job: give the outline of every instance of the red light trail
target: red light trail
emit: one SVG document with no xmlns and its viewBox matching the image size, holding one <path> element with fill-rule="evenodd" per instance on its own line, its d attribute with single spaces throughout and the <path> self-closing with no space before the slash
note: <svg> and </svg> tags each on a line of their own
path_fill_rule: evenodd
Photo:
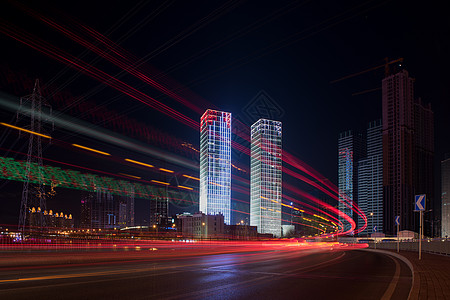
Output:
<svg viewBox="0 0 450 300">
<path fill-rule="evenodd" d="M 1 31 L 12 38 L 31 47 L 36 50 L 45 54 L 80 71 L 85 74 L 104 83 L 121 92 L 197 130 L 199 129 L 198 123 L 175 110 L 102 71 L 80 60 L 44 41 L 9 25 L 2 22 Z M 47 18 L 28 10 L 28 12 L 71 38 L 75 41 L 115 64 L 131 74 L 156 88 L 167 95 L 183 104 L 196 112 L 202 112 L 202 110 L 183 98 L 179 96 L 142 73 L 129 67 L 133 62 L 134 58 L 102 35 L 86 26 L 82 26 L 90 35 L 103 44 L 119 58 L 115 57 L 84 40 L 79 36 L 66 28 Z M 329 210 L 343 218 L 351 224 L 351 231 L 359 232 L 365 229 L 367 225 L 367 218 L 354 203 L 346 203 L 347 198 L 341 199 L 342 195 L 335 186 L 323 180 L 323 176 L 303 162 L 285 152 L 284 154 L 283 161 L 314 178 L 326 187 L 324 187 L 309 179 L 289 169 L 285 168 L 283 171 L 287 174 L 317 188 L 323 192 L 337 200 L 345 203 L 349 207 L 365 221 L 365 225 L 363 227 L 356 229 L 356 224 L 352 219 L 333 207 L 324 206 Z M 244 146 L 232 141 L 232 146 L 245 154 L 250 155 L 250 150 Z M 241 137 L 248 141 L 250 138 L 239 133 Z M 318 199 L 307 197 L 310 200 L 317 202 Z M 300 190 L 297 189 L 297 195 Z"/>
</svg>

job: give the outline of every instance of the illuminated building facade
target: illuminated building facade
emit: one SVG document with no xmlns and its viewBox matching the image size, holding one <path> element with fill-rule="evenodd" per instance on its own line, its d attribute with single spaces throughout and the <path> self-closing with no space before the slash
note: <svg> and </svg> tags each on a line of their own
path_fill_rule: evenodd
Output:
<svg viewBox="0 0 450 300">
<path fill-rule="evenodd" d="M 208 215 L 213 215 L 222 213 L 226 224 L 230 224 L 231 220 L 231 113 L 212 110 L 208 109 L 201 117 L 200 132 L 200 211 Z"/>
<path fill-rule="evenodd" d="M 257 226 L 258 233 L 268 233 L 272 234 L 276 237 L 281 237 L 281 226 L 282 176 L 282 123 L 278 121 L 260 119 L 251 126 L 251 177 L 250 222 L 250 226 Z"/>
<path fill-rule="evenodd" d="M 447 159 L 443 160 L 441 163 L 441 177 L 442 183 L 441 187 L 442 193 L 441 192 L 442 217 L 441 221 L 442 227 L 441 235 L 444 239 L 450 237 L 450 154 Z"/>
<path fill-rule="evenodd" d="M 376 232 L 383 232 L 383 170 L 382 172 L 383 162 L 382 135 L 382 129 L 381 120 L 375 120 L 377 121 L 370 122 L 367 131 L 367 157 L 363 158 L 358 161 L 358 204 L 361 210 L 367 217 L 367 228 L 359 234 L 363 236 L 373 233 L 376 225 Z M 362 227 L 365 221 L 358 217 L 358 227 Z"/>
<path fill-rule="evenodd" d="M 32 229 L 36 229 L 39 225 L 40 220 L 43 218 L 45 222 L 47 230 L 52 229 L 70 229 L 74 227 L 74 221 L 71 214 L 65 214 L 62 212 L 58 213 L 58 212 L 55 213 L 51 210 L 48 211 L 46 210 L 42 212 L 40 207 L 32 207 L 29 211 L 29 224 Z"/>
<path fill-rule="evenodd" d="M 365 136 L 361 133 L 348 130 L 350 131 L 343 132 L 339 135 L 338 144 L 338 185 L 340 192 L 338 209 L 343 212 L 351 218 L 357 223 L 357 215 L 353 213 L 352 207 L 353 203 L 358 204 L 358 169 L 357 164 L 358 160 L 365 156 Z M 343 218 L 339 217 L 340 221 L 344 224 L 344 231 L 348 231 L 351 227 L 350 223 Z"/>
<path fill-rule="evenodd" d="M 195 214 L 184 214 L 177 216 L 181 220 L 182 228 L 182 233 L 184 237 L 199 238 L 219 238 L 224 236 L 224 216 L 220 213 L 212 215 L 207 215 L 200 212 Z"/>
</svg>

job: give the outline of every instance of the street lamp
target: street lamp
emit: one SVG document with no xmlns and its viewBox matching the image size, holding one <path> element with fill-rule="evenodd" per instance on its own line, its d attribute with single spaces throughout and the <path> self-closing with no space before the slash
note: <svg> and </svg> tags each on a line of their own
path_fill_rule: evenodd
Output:
<svg viewBox="0 0 450 300">
<path fill-rule="evenodd" d="M 371 212 L 369 214 L 370 217 L 373 217 L 371 218 L 372 222 L 370 226 L 374 225 L 373 224 L 373 218 L 374 214 L 375 213 Z M 376 250 L 376 236 L 374 236 L 374 247 Z M 374 234 L 373 232 L 372 234 Z"/>
</svg>

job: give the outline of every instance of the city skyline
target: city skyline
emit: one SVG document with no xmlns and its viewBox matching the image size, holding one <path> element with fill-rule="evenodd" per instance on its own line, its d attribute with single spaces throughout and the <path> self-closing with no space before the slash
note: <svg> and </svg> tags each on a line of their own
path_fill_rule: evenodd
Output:
<svg viewBox="0 0 450 300">
<path fill-rule="evenodd" d="M 223 110 L 233 112 L 235 118 L 249 127 L 256 119 L 255 111 L 264 117 L 276 113 L 286 126 L 284 146 L 314 167 L 334 183 L 338 184 L 334 152 L 336 132 L 341 132 L 349 128 L 362 128 L 367 121 L 379 117 L 381 110 L 379 103 L 380 93 L 375 91 L 358 96 L 351 96 L 352 93 L 373 86 L 380 86 L 383 69 L 339 83 L 329 84 L 331 80 L 384 62 L 383 57 L 405 57 L 402 63 L 407 66 L 413 76 L 418 78 L 417 86 L 426 103 L 431 102 L 432 108 L 436 107 L 436 113 L 439 124 L 443 124 L 442 114 L 445 110 L 444 96 L 438 97 L 430 92 L 435 85 L 425 74 L 431 64 L 423 65 L 410 47 L 412 40 L 406 35 L 406 44 L 383 43 L 373 49 L 368 45 L 375 46 L 370 37 L 374 33 L 380 32 L 393 34 L 383 29 L 396 26 L 408 32 L 417 32 L 416 28 L 405 28 L 401 20 L 408 20 L 408 15 L 402 15 L 394 12 L 403 11 L 401 5 L 393 5 L 392 15 L 400 20 L 389 19 L 392 24 L 376 28 L 378 16 L 383 15 L 391 16 L 391 12 L 376 8 L 367 13 L 367 18 L 356 17 L 350 23 L 355 22 L 368 30 L 369 34 L 360 36 L 365 42 L 355 48 L 362 53 L 368 53 L 367 57 L 356 58 L 344 51 L 337 50 L 342 59 L 338 62 L 328 58 L 321 63 L 310 54 L 323 52 L 313 48 L 304 49 L 310 60 L 304 61 L 305 67 L 298 73 L 294 66 L 301 62 L 295 58 L 288 61 L 283 48 L 274 60 L 266 56 L 258 62 L 249 64 L 252 72 L 241 71 L 220 75 L 218 79 L 193 89 L 192 96 L 197 107 L 207 108 L 211 103 Z M 56 111 L 64 111 L 77 116 L 84 116 L 85 121 L 104 125 L 108 128 L 117 128 L 123 134 L 129 133 L 124 125 L 138 127 L 125 120 L 120 123 L 102 123 L 102 116 L 95 114 L 95 105 L 88 107 L 89 103 L 100 104 L 106 120 L 118 119 L 111 111 L 121 111 L 121 103 L 128 103 L 126 98 L 121 98 L 111 90 L 104 94 L 96 89 L 95 83 L 84 75 L 65 91 L 63 96 L 58 93 L 58 85 L 65 81 L 66 75 L 60 78 L 61 82 L 52 78 L 61 68 L 61 63 L 55 63 L 52 58 L 26 47 L 4 35 L 1 40 L 10 46 L 7 50 L 18 50 L 11 53 L 11 58 L 16 55 L 24 58 L 20 65 L 14 59 L 2 64 L 2 90 L 14 96 L 22 96 L 30 93 L 29 81 L 34 82 L 35 77 L 40 77 L 44 88 L 44 93 Z M 151 111 L 144 115 L 144 109 L 136 109 L 129 112 L 131 119 L 144 119 L 155 133 L 159 124 L 158 142 L 172 145 L 171 151 L 191 155 L 196 151 L 186 151 L 187 147 L 179 145 L 183 142 L 191 144 L 194 149 L 199 149 L 198 135 L 176 122 L 169 122 Z M 143 170 L 128 167 L 125 171 L 115 170 L 97 157 L 70 150 L 72 154 L 61 159 L 60 146 L 54 145 L 44 150 L 44 156 L 74 164 L 79 160 L 82 165 L 89 165 L 142 178 L 149 175 Z M 80 196 L 63 188 L 57 188 L 57 194 L 54 199 L 50 199 L 52 207 L 57 205 L 63 210 L 74 211 L 78 209 Z M 23 13 L 20 8 L 6 5 L 4 10 L 12 13 L 6 21 L 25 20 L 20 24 L 33 33 L 33 16 Z M 233 181 L 232 210 L 248 212 L 244 203 L 246 196 L 233 189 L 240 181 Z M 237 168 L 231 170 L 249 180 L 249 173 L 235 171 L 250 164 L 245 155 L 234 155 L 232 162 Z M 72 99 L 78 99 L 79 92 L 84 85 L 90 88 L 96 96 L 91 97 L 89 101 L 80 101 L 83 105 L 70 105 Z M 73 134 L 76 143 L 88 142 L 93 149 L 107 147 L 107 152 L 114 149 L 110 145 Z M 436 139 L 439 143 L 435 161 L 441 161 L 443 152 L 449 152 L 442 146 L 444 126 L 437 126 Z M 189 82 L 189 76 L 197 78 L 195 69 L 170 74 L 180 82 Z M 137 199 L 138 222 L 149 222 L 148 215 L 142 217 L 141 212 L 149 210 L 149 204 Z M 14 213 L 17 209 L 12 201 L 6 205 L 2 218 L 15 220 Z M 36 67 L 28 53 L 33 53 L 46 62 L 48 67 L 44 70 Z M 97 22 L 88 15 L 78 11 L 82 19 L 88 24 L 101 31 L 97 26 L 103 22 Z M 319 38 L 321 49 L 326 49 L 326 38 L 335 36 L 326 31 L 322 35 L 318 34 L 313 39 Z M 185 201 L 171 204 L 170 210 L 182 212 L 189 203 Z M 158 69 L 163 69 L 171 64 L 173 60 L 165 58 L 166 53 L 162 53 Z M 37 6 L 30 6 L 39 13 L 58 19 L 51 10 L 46 11 Z M 204 109 L 192 113 L 182 109 L 183 113 L 195 119 L 203 113 Z M 250 19 L 240 18 L 236 20 L 245 27 L 249 21 L 258 21 L 257 16 Z M 54 137 L 63 136 L 71 131 L 58 127 Z M 153 163 L 154 160 L 144 156 L 139 156 L 133 160 Z M 61 49 L 68 44 L 55 36 L 55 41 Z M 15 183 L 9 182 L 2 193 L 15 189 Z M 296 8 L 292 12 L 284 11 L 289 19 L 300 12 Z M 351 25 L 344 22 L 332 30 L 341 30 Z M 152 173 L 151 179 L 164 182 L 164 175 L 156 176 Z M 249 215 L 236 213 L 235 222 L 245 218 Z M 110 99 L 108 93 L 120 100 L 107 103 L 103 99 Z M 260 6 L 263 11 L 271 11 L 271 6 L 266 3 Z M 262 91 L 266 100 L 252 99 Z M 298 130 L 295 128 L 307 128 L 311 124 L 315 124 L 315 130 Z M 302 48 L 303 43 L 310 45 L 309 40 L 301 41 L 295 47 Z M 210 24 L 220 31 L 225 27 L 221 24 Z M 167 100 L 168 106 L 179 107 L 171 100 Z M 10 114 L 2 110 L 5 120 L 10 118 Z M 291 184 L 296 182 L 287 175 L 285 179 Z M 262 75 L 254 77 L 250 76 L 255 70 Z M 40 24 L 35 27 L 49 31 L 44 25 Z M 445 43 L 435 36 L 436 41 L 445 47 Z M 126 48 L 134 49 L 132 39 Z M 198 65 L 204 72 L 208 64 Z M 236 51 L 235 58 L 240 58 L 241 51 Z M 277 60 L 281 63 L 279 69 L 273 62 Z M 328 70 L 319 74 L 314 71 L 320 69 Z M 11 132 L 9 137 L 14 143 L 15 136 Z M 308 74 L 308 78 L 302 78 L 297 74 Z M 395 51 L 385 45 L 396 45 Z M 242 6 L 243 11 L 249 11 L 249 6 Z M 301 82 L 300 89 L 292 82 Z M 164 169 L 164 163 L 154 164 Z M 173 165 L 168 163 L 165 168 L 172 169 Z M 284 81 L 277 81 L 277 73 Z M 188 52 L 195 53 L 193 45 Z M 133 136 L 140 135 L 137 128 Z M 59 8 L 64 12 L 65 8 L 62 4 Z M 203 7 L 204 11 L 208 11 L 211 7 Z M 350 4 L 341 9 L 352 8 Z M 280 18 L 274 22 L 281 25 Z M 103 62 L 98 67 L 103 67 L 107 62 Z M 432 59 L 440 57 L 438 52 Z M 176 141 L 173 137 L 180 138 L 181 142 Z M 233 87 L 225 90 L 222 86 Z M 272 36 L 271 41 L 275 42 L 276 38 Z M 196 172 L 183 172 L 192 175 Z M 199 36 L 208 37 L 206 33 Z M 408 9 L 416 9 L 413 5 Z M 445 75 L 437 80 L 445 79 Z M 260 109 L 261 102 L 265 105 Z"/>
<path fill-rule="evenodd" d="M 450 207 L 450 100 L 450 30 L 446 3 L 397 0 L 248 1 L 236 0 L 202 1 L 92 1 L 13 0 L 0 2 L 0 200 L 0 299 L 282 299 L 445 299 L 450 291 Z"/>
</svg>

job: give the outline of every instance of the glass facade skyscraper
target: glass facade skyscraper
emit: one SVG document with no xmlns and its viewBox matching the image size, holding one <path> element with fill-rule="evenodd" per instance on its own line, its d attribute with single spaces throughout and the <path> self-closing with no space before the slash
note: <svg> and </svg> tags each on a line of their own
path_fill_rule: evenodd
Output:
<svg viewBox="0 0 450 300">
<path fill-rule="evenodd" d="M 260 119 L 251 126 L 251 191 L 250 214 L 250 226 L 257 226 L 258 233 L 270 233 L 277 237 L 281 237 L 281 225 L 282 177 L 282 123 L 278 121 Z"/>
<path fill-rule="evenodd" d="M 358 163 L 358 205 L 367 217 L 367 228 L 359 234 L 361 235 L 366 235 L 374 232 L 374 228 L 376 225 L 376 232 L 384 232 L 383 225 L 383 159 L 382 136 L 382 130 L 381 120 L 370 122 L 367 131 L 367 157 L 359 160 Z M 363 226 L 364 222 L 360 217 L 358 220 L 358 227 Z"/>
<path fill-rule="evenodd" d="M 231 221 L 231 113 L 212 110 L 208 109 L 201 117 L 200 132 L 200 207 L 200 211 L 206 214 L 213 215 L 220 213 L 224 214 L 224 222 L 229 225 Z"/>
<path fill-rule="evenodd" d="M 343 132 L 339 135 L 338 144 L 338 184 L 340 195 L 339 210 L 343 212 L 357 222 L 357 216 L 353 214 L 353 210 L 351 208 L 354 203 L 358 204 L 358 172 L 357 163 L 359 159 L 365 156 L 365 138 L 363 134 L 348 130 L 350 131 Z M 344 231 L 349 231 L 351 225 L 344 218 L 340 217 L 340 221 L 344 224 Z"/>
</svg>

